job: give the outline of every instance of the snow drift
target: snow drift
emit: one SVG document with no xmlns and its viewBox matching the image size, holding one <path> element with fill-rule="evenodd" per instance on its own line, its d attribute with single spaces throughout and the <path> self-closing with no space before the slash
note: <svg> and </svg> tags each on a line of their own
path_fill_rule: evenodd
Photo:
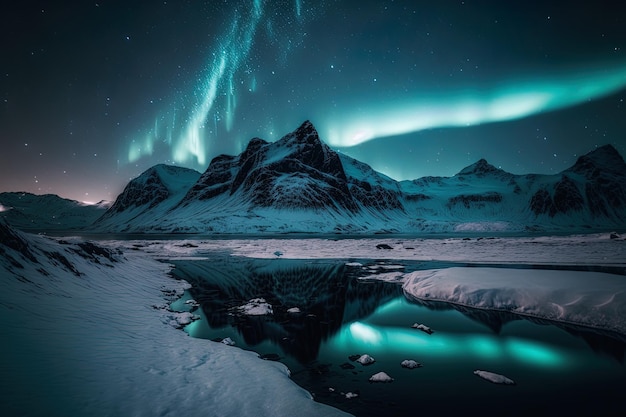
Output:
<svg viewBox="0 0 626 417">
<path fill-rule="evenodd" d="M 232 416 L 321 415 L 345 415 L 339 411 L 313 401 L 310 394 L 290 381 L 288 369 L 282 364 L 258 359 L 256 354 L 209 341 L 193 338 L 169 325 L 178 316 L 167 308 L 168 303 L 182 294 L 187 283 L 167 277 L 169 266 L 141 255 L 102 248 L 81 240 L 59 241 L 19 233 L 0 222 L 0 371 L 0 402 L 5 415 L 43 416 L 91 415 L 180 416 L 228 415 Z"/>
<path fill-rule="evenodd" d="M 626 335 L 626 276 L 597 272 L 549 270 L 492 268 L 472 268 L 455 267 L 451 268 L 411 272 L 404 276 L 403 290 L 409 298 L 425 301 L 441 301 L 476 308 L 501 311 L 538 318 L 598 328 L 613 331 Z"/>
</svg>

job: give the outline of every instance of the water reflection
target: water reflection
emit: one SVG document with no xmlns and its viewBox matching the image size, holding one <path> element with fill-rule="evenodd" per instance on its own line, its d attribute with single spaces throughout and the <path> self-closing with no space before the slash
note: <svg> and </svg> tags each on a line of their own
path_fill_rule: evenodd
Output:
<svg viewBox="0 0 626 417">
<path fill-rule="evenodd" d="M 305 365 L 318 357 L 320 344 L 339 331 L 348 332 L 365 343 L 374 343 L 382 337 L 378 330 L 365 326 L 358 321 L 369 316 L 378 308 L 380 313 L 397 305 L 397 299 L 403 296 L 413 303 L 435 311 L 457 311 L 499 335 L 507 324 L 523 319 L 539 325 L 557 326 L 572 335 L 585 341 L 594 352 L 606 354 L 623 364 L 626 350 L 626 338 L 622 335 L 606 331 L 523 316 L 504 311 L 493 311 L 436 301 L 416 299 L 403 292 L 400 285 L 372 280 L 359 280 L 377 270 L 380 274 L 397 267 L 406 272 L 423 269 L 459 266 L 451 263 L 403 261 L 403 265 L 395 265 L 384 262 L 364 262 L 364 267 L 346 266 L 346 262 L 329 260 L 312 260 L 235 258 L 226 253 L 213 255 L 208 261 L 175 261 L 175 276 L 192 283 L 191 296 L 199 302 L 208 326 L 212 329 L 235 328 L 246 344 L 253 347 L 267 341 L 279 346 L 286 353 Z M 264 298 L 274 307 L 272 316 L 248 316 L 232 314 L 232 309 L 254 298 Z M 486 342 L 469 341 L 469 346 L 482 343 L 487 352 L 491 349 Z M 296 314 L 287 311 L 296 306 L 300 312 Z"/>
<path fill-rule="evenodd" d="M 626 351 L 626 337 L 617 333 L 600 329 L 590 328 L 562 322 L 558 322 L 520 315 L 504 311 L 494 311 L 437 301 L 425 300 L 417 299 L 407 294 L 405 294 L 413 303 L 424 306 L 432 310 L 437 311 L 455 310 L 474 321 L 478 322 L 490 329 L 496 334 L 500 334 L 503 328 L 506 324 L 521 320 L 525 320 L 538 325 L 553 326 L 560 328 L 575 337 L 580 338 L 595 352 L 607 355 L 623 364 Z"/>
<path fill-rule="evenodd" d="M 403 262 L 402 266 L 362 260 L 366 267 L 348 266 L 342 261 L 259 260 L 236 258 L 224 254 L 211 257 L 210 261 L 176 261 L 174 274 L 192 283 L 191 296 L 201 304 L 203 319 L 186 328 L 192 335 L 211 339 L 226 336 L 236 339 L 237 346 L 263 353 L 277 353 L 292 372 L 292 379 L 315 395 L 316 399 L 360 416 L 396 415 L 407 416 L 419 413 L 472 414 L 471 403 L 485 404 L 508 415 L 528 415 L 540 410 L 545 414 L 564 415 L 571 414 L 592 415 L 623 414 L 626 410 L 620 387 L 626 385 L 626 368 L 606 355 L 595 355 L 599 350 L 623 361 L 625 347 L 623 341 L 586 329 L 534 320 L 524 320 L 507 312 L 492 312 L 447 304 L 408 300 L 399 284 L 359 279 L 373 271 L 431 269 L 433 264 Z M 232 314 L 232 309 L 254 298 L 265 298 L 273 307 L 274 314 L 266 316 L 244 316 Z M 518 382 L 514 388 L 508 389 L 484 382 L 472 374 L 476 368 L 502 373 Z M 383 370 L 394 378 L 393 384 L 371 384 L 368 377 Z M 366 367 L 350 361 L 349 356 L 365 353 L 375 357 L 376 363 Z M 406 358 L 424 364 L 420 369 L 407 370 L 399 365 Z M 427 323 L 435 332 L 430 334 L 411 328 L 414 322 Z M 359 397 L 346 399 L 346 392 L 359 393 Z M 298 315 L 288 312 L 293 307 L 299 307 Z M 416 391 L 422 400 L 416 403 Z"/>
<path fill-rule="evenodd" d="M 347 267 L 341 262 L 304 261 L 283 259 L 277 260 L 237 259 L 224 255 L 208 261 L 174 262 L 176 268 L 174 274 L 192 284 L 191 295 L 200 305 L 209 326 L 215 330 L 229 326 L 236 328 L 246 344 L 252 347 L 268 340 L 277 345 L 287 354 L 305 364 L 317 359 L 320 344 L 338 331 L 344 323 L 354 321 L 369 315 L 380 305 L 402 294 L 401 287 L 380 282 L 358 283 L 353 269 Z M 232 314 L 232 309 L 254 298 L 263 298 L 273 306 L 273 316 L 249 316 Z M 287 311 L 296 306 L 300 312 L 295 314 Z"/>
</svg>

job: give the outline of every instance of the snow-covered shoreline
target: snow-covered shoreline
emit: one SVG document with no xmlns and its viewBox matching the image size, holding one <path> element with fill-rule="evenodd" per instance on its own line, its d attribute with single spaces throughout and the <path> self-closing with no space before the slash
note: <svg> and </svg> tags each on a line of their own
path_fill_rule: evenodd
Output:
<svg viewBox="0 0 626 417">
<path fill-rule="evenodd" d="M 102 240 L 101 244 L 112 247 L 124 247 L 145 252 L 161 259 L 203 259 L 215 252 L 227 252 L 234 256 L 264 259 L 330 259 L 355 260 L 364 259 L 456 262 L 474 264 L 572 265 L 605 266 L 626 267 L 626 242 L 625 238 L 611 239 L 609 232 L 583 235 L 512 237 L 485 237 L 471 238 L 449 237 L 445 238 L 379 237 L 337 238 L 252 238 L 212 239 L 153 239 L 147 235 L 145 239 L 127 240 Z"/>
<path fill-rule="evenodd" d="M 291 381 L 286 367 L 280 363 L 260 360 L 256 354 L 219 343 L 192 338 L 170 325 L 177 315 L 167 309 L 168 303 L 182 294 L 186 284 L 168 276 L 169 266 L 139 252 L 126 251 L 122 254 L 112 251 L 108 254 L 86 245 L 84 250 L 74 241 L 60 241 L 19 233 L 0 225 L 4 232 L 0 268 L 0 350 L 0 402 L 6 415 L 43 416 L 88 415 L 95 416 L 129 415 L 140 416 L 205 416 L 346 415 L 340 411 L 314 401 L 309 393 Z"/>
<path fill-rule="evenodd" d="M 375 237 L 352 239 L 262 239 L 122 241 L 116 242 L 129 246 L 142 246 L 141 250 L 170 259 L 208 258 L 217 251 L 230 253 L 234 257 L 245 257 L 263 259 L 341 259 L 356 268 L 360 267 L 359 260 L 390 261 L 399 264 L 364 267 L 364 278 L 383 280 L 404 285 L 406 294 L 417 299 L 425 299 L 423 288 L 427 286 L 438 291 L 430 291 L 428 300 L 452 303 L 468 307 L 507 312 L 530 317 L 555 321 L 626 334 L 626 284 L 626 241 L 622 238 L 613 239 L 609 233 L 581 235 L 555 236 L 456 238 L 379 238 Z M 415 277 L 433 271 L 417 271 L 414 275 L 403 273 L 402 261 L 447 262 L 452 266 L 473 266 L 469 268 L 446 268 L 435 273 L 436 277 L 419 287 L 408 283 L 416 281 Z M 484 280 L 493 269 L 497 275 L 497 280 Z M 597 273 L 597 269 L 613 271 L 617 274 Z M 501 302 L 502 297 L 509 297 L 506 303 Z M 459 294 L 467 295 L 467 299 L 460 299 Z M 597 287 L 600 277 L 603 287 Z M 530 301 L 535 302 L 533 311 Z"/>
<path fill-rule="evenodd" d="M 457 268 L 417 271 L 402 276 L 404 295 L 419 300 L 444 302 L 474 308 L 512 313 L 517 315 L 601 329 L 626 335 L 626 276 L 595 272 L 523 269 L 491 268 Z"/>
</svg>

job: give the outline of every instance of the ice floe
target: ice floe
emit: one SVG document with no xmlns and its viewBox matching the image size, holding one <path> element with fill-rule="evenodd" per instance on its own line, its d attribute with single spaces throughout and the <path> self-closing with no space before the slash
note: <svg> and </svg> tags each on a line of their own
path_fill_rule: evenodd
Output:
<svg viewBox="0 0 626 417">
<path fill-rule="evenodd" d="M 370 382 L 382 382 L 384 383 L 389 382 L 393 382 L 394 379 L 391 377 L 386 373 L 381 371 L 371 376 L 369 379 Z"/>
<path fill-rule="evenodd" d="M 430 335 L 431 334 L 435 332 L 429 327 L 423 324 L 414 323 L 411 327 L 424 332 Z"/>
<path fill-rule="evenodd" d="M 193 314 L 189 312 L 173 312 L 170 317 L 169 324 L 177 328 L 181 328 L 189 324 L 193 321 L 199 319 L 199 316 Z"/>
<path fill-rule="evenodd" d="M 414 360 L 404 360 L 400 363 L 403 368 L 414 369 L 422 366 L 422 365 Z"/>
<path fill-rule="evenodd" d="M 185 301 L 185 304 L 188 305 L 192 308 L 197 308 L 199 307 L 199 303 L 195 300 L 191 299 Z"/>
<path fill-rule="evenodd" d="M 245 315 L 268 315 L 273 314 L 273 309 L 271 304 L 267 303 L 264 298 L 256 298 L 250 300 L 245 304 L 241 306 L 235 307 L 231 310 L 234 312 Z"/>
<path fill-rule="evenodd" d="M 234 346 L 235 344 L 235 342 L 229 337 L 225 337 L 227 338 L 222 339 L 221 343 L 226 345 L 229 346 Z"/>
<path fill-rule="evenodd" d="M 356 362 L 358 362 L 363 365 L 370 365 L 374 363 L 375 361 L 375 359 L 369 355 L 367 354 L 362 354 L 357 360 L 356 358 Z"/>
<path fill-rule="evenodd" d="M 475 370 L 474 373 L 476 375 L 483 379 L 484 379 L 495 384 L 511 385 L 515 385 L 515 382 L 506 376 L 491 372 L 482 370 Z"/>
</svg>

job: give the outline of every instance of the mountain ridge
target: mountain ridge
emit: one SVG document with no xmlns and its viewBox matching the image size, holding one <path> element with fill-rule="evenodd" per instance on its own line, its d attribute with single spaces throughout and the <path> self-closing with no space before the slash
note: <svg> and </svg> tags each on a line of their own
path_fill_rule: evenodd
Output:
<svg viewBox="0 0 626 417">
<path fill-rule="evenodd" d="M 6 220 L 11 226 L 25 230 L 74 230 L 87 227 L 104 214 L 109 207 L 109 203 L 102 201 L 96 204 L 87 204 L 60 197 L 54 194 L 46 194 L 38 195 L 26 192 L 1 192 L 0 197 L 0 217 Z"/>
<path fill-rule="evenodd" d="M 233 233 L 237 234 L 290 233 L 413 233 L 500 232 L 507 233 L 568 232 L 575 233 L 593 231 L 626 228 L 626 162 L 612 145 L 605 145 L 579 157 L 575 164 L 557 174 L 511 174 L 482 159 L 467 166 L 451 177 L 424 177 L 409 181 L 397 181 L 376 171 L 366 164 L 332 149 L 323 142 L 313 124 L 307 120 L 296 129 L 273 143 L 254 137 L 239 155 L 220 155 L 215 157 L 203 173 L 185 168 L 160 164 L 150 168 L 128 183 L 111 207 L 92 224 L 84 227 L 85 231 L 135 233 Z"/>
<path fill-rule="evenodd" d="M 464 168 L 452 177 L 425 177 L 411 181 L 396 181 L 374 170 L 368 165 L 331 149 L 321 139 L 312 123 L 307 120 L 296 129 L 273 143 L 253 137 L 240 155 L 220 155 L 214 158 L 207 168 L 176 202 L 170 197 L 161 200 L 135 196 L 129 200 L 144 202 L 140 214 L 120 217 L 108 214 L 94 224 L 96 230 L 135 232 L 248 233 L 372 233 L 485 232 L 571 231 L 623 227 L 626 222 L 626 162 L 612 145 L 605 145 L 580 157 L 572 167 L 553 175 L 532 174 L 518 175 L 506 172 L 482 159 Z M 122 193 L 118 199 L 129 199 Z"/>
</svg>

